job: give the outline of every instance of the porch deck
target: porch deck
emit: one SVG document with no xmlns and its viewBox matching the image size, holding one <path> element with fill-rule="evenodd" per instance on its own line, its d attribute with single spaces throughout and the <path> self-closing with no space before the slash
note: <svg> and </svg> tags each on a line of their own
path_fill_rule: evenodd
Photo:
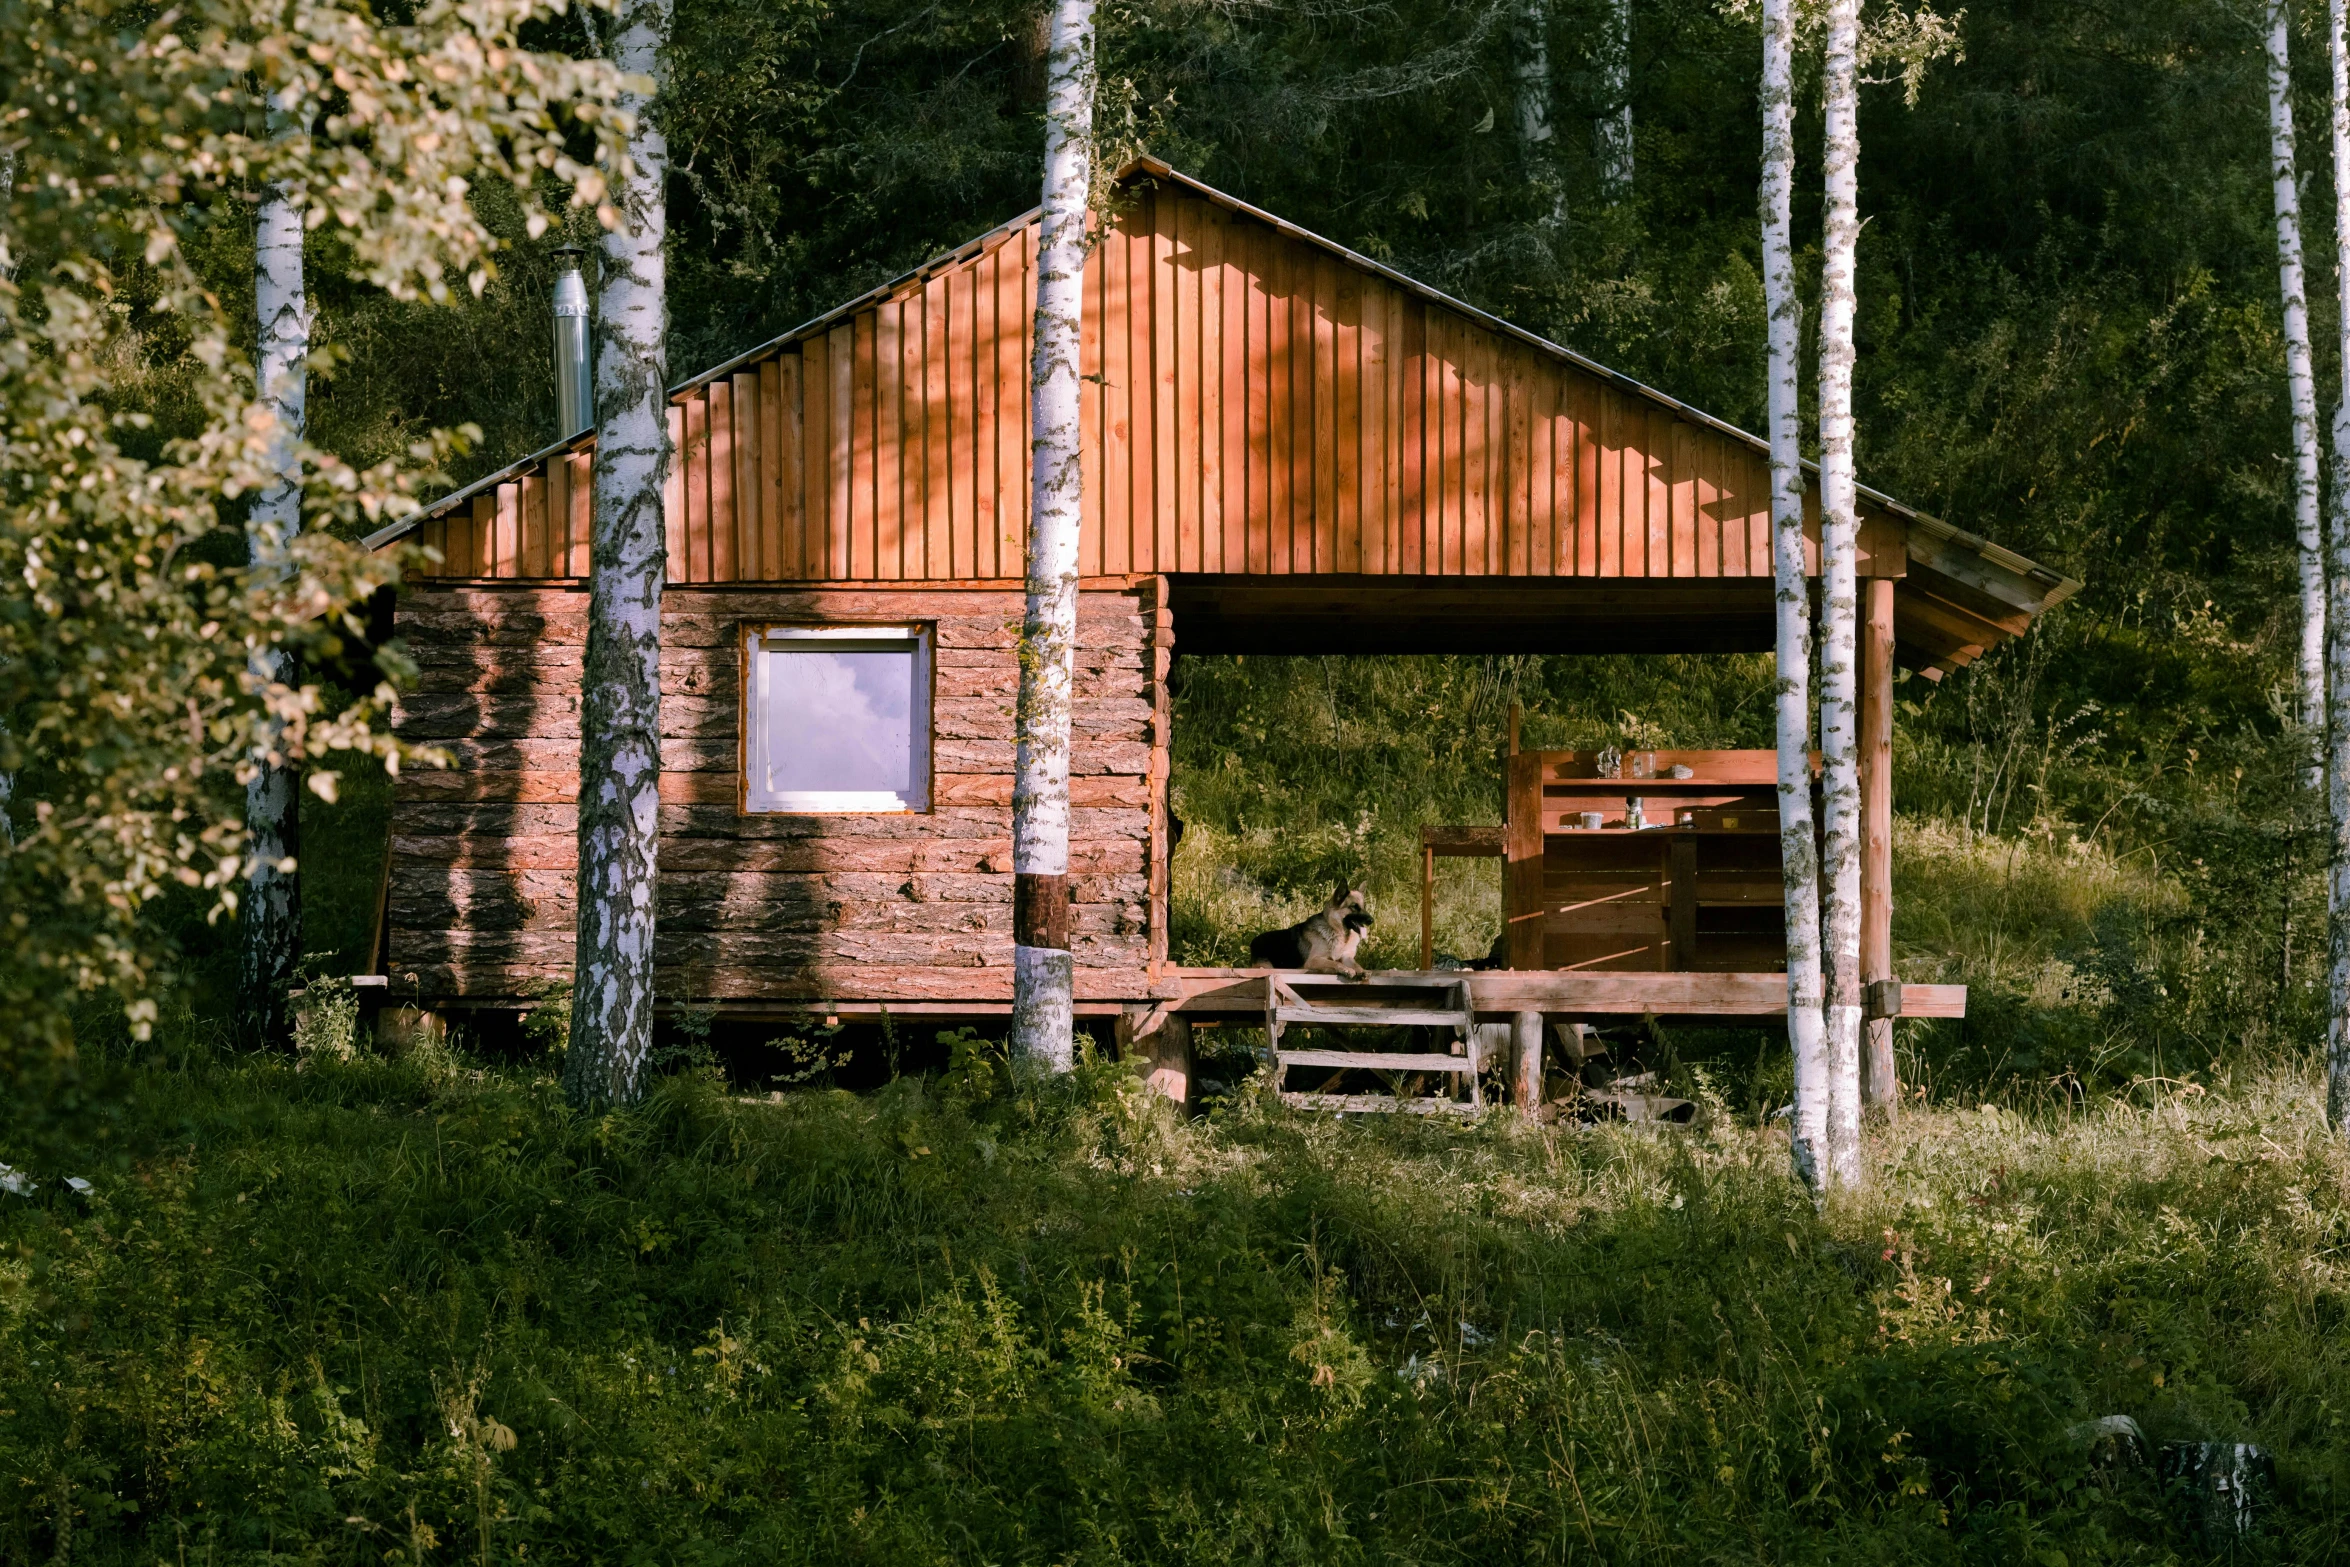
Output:
<svg viewBox="0 0 2350 1567">
<path fill-rule="evenodd" d="M 1365 983 L 1372 986 L 1440 986 L 1466 980 L 1473 1009 L 1482 1021 L 1504 1020 L 1522 1011 L 1580 1019 L 1655 1016 L 1665 1020 L 1780 1019 L 1786 1014 L 1786 978 L 1784 973 L 1610 972 L 1534 970 L 1438 971 L 1374 971 Z M 1263 1021 L 1271 970 L 1211 968 L 1167 969 L 1158 990 L 1166 1009 L 1197 1019 L 1232 1017 Z M 1966 986 L 1891 983 L 1871 987 L 1869 1017 L 1957 1018 L 1966 1015 Z"/>
</svg>

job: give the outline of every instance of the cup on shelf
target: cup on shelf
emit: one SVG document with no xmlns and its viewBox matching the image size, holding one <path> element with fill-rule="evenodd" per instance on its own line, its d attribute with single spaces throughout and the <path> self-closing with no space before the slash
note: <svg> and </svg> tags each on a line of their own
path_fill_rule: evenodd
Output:
<svg viewBox="0 0 2350 1567">
<path fill-rule="evenodd" d="M 1579 826 L 1584 830 L 1596 831 L 1602 828 L 1604 821 L 1604 814 L 1599 811 L 1585 811 L 1579 814 Z"/>
</svg>

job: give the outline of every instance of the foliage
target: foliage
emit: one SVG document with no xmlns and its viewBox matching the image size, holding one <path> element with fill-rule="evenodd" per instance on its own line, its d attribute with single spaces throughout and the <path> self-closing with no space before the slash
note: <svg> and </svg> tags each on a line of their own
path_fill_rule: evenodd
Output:
<svg viewBox="0 0 2350 1567">
<path fill-rule="evenodd" d="M 2063 1433 L 2088 1416 L 2131 1413 L 2155 1439 L 2248 1438 L 2277 1452 L 2285 1484 L 2258 1560 L 2343 1561 L 2344 1224 L 2350 1173 L 2297 1076 L 2238 1079 L 2227 1094 L 2108 1101 L 2088 1110 L 1933 1109 L 1882 1140 L 1876 1189 L 1823 1217 L 1788 1184 L 1783 1136 L 1722 1110 L 1690 1133 L 1299 1119 L 1252 1101 L 1223 1119 L 1182 1125 L 1103 1066 L 1062 1087 L 1002 1076 L 740 1102 L 694 1073 L 666 1081 L 639 1113 L 577 1117 L 546 1073 L 451 1063 L 229 1061 L 198 1048 L 120 1068 L 127 1136 L 87 1202 L 0 1199 L 1 1556 L 99 1561 L 431 1558 L 600 1562 L 658 1547 L 696 1560 L 965 1561 L 2165 1561 L 2203 1551 L 2144 1478 L 2099 1486 Z"/>
<path fill-rule="evenodd" d="M 482 288 L 496 241 L 468 202 L 472 179 L 485 174 L 529 195 L 533 232 L 548 221 L 535 202 L 552 181 L 592 208 L 604 175 L 571 155 L 564 137 L 580 134 L 607 165 L 624 127 L 603 110 L 618 82 L 609 68 L 519 48 L 515 36 L 562 0 L 430 0 L 394 23 L 352 5 L 204 0 L 160 13 L 144 4 L 9 0 L 0 6 L 0 409 L 0 772 L 23 783 L 0 847 L 0 997 L 20 1039 L 63 1050 L 75 997 L 111 988 L 138 1034 L 155 1022 L 156 927 L 139 916 L 169 887 L 194 888 L 231 913 L 244 869 L 239 803 L 226 785 L 252 770 L 257 734 L 269 736 L 268 762 L 305 768 L 318 795 L 334 798 L 333 752 L 412 757 L 377 721 L 403 661 L 380 655 L 347 706 L 328 708 L 321 685 L 270 679 L 257 654 L 282 647 L 312 664 L 352 663 L 366 629 L 355 608 L 396 577 L 398 561 L 338 544 L 331 530 L 401 514 L 459 438 L 435 433 L 365 470 L 315 445 L 284 449 L 229 318 L 194 261 L 265 186 L 299 205 L 319 257 L 394 295 L 448 299 L 452 270 Z M 295 549 L 292 578 L 225 568 L 217 534 L 238 523 L 237 505 L 285 471 L 302 488 L 312 527 Z M 157 425 L 157 377 L 167 381 L 176 430 Z"/>
</svg>

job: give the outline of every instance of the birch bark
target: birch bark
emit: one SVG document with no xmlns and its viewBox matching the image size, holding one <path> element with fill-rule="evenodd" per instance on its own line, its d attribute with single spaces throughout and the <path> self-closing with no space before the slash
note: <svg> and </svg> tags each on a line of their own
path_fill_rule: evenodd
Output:
<svg viewBox="0 0 2350 1567">
<path fill-rule="evenodd" d="M 12 202 L 16 180 L 16 152 L 13 146 L 0 150 L 0 282 L 14 283 L 17 259 L 10 244 L 6 218 Z M 16 843 L 12 814 L 15 777 L 12 771 L 0 770 L 0 848 L 13 849 Z M 0 716 L 0 737 L 7 734 L 6 719 Z"/>
<path fill-rule="evenodd" d="M 255 497 L 246 524 L 249 565 L 263 578 L 283 579 L 292 569 L 291 545 L 301 526 L 298 448 L 304 436 L 310 324 L 304 276 L 302 204 L 297 191 L 275 184 L 264 191 L 255 219 L 255 286 L 258 327 L 256 375 L 259 398 L 275 420 L 271 446 L 276 478 Z M 240 906 L 239 1000 L 244 1029 L 256 1043 L 275 1045 L 291 1040 L 291 1020 L 287 995 L 300 954 L 298 770 L 281 755 L 282 725 L 266 719 L 256 728 L 252 775 L 246 784 L 247 880 Z M 290 659 L 282 649 L 261 645 L 247 659 L 252 678 L 263 687 L 289 683 Z M 280 135 L 292 123 L 272 110 Z"/>
<path fill-rule="evenodd" d="M 1082 497 L 1080 458 L 1080 331 L 1091 169 L 1094 68 L 1093 0 L 1054 0 L 1050 23 L 1045 152 L 1031 371 L 1032 477 L 1014 787 L 1015 958 L 1012 1051 L 1016 1061 L 1052 1071 L 1068 1071 L 1073 1061 L 1073 960 L 1069 947 L 1068 859 L 1071 702 L 1078 595 L 1078 550 Z"/>
<path fill-rule="evenodd" d="M 1548 52 L 1548 0 L 1523 0 L 1519 20 L 1520 44 L 1516 69 L 1516 110 L 1520 141 L 1529 180 L 1546 190 L 1551 224 L 1563 224 L 1566 214 L 1564 194 L 1555 166 L 1554 130 L 1551 121 L 1551 73 Z"/>
<path fill-rule="evenodd" d="M 2326 586 L 2320 534 L 2320 481 L 2315 387 L 2306 303 L 2290 72 L 2290 8 L 2286 0 L 2269 0 L 2266 44 L 2273 190 L 2293 439 L 2295 522 L 2301 603 L 2298 674 L 2300 718 L 2314 744 L 2308 779 L 2313 790 L 2323 786 L 2324 766 L 2314 749 L 2326 726 Z"/>
<path fill-rule="evenodd" d="M 1602 112 L 1594 127 L 1594 149 L 1603 193 L 1610 202 L 1625 200 L 1632 194 L 1634 177 L 1633 116 L 1631 95 L 1632 0 L 1608 0 L 1599 41 L 1598 59 Z"/>
<path fill-rule="evenodd" d="M 2329 827 L 2327 1121 L 2340 1134 L 2350 1135 L 2350 45 L 2346 45 L 2346 26 L 2350 26 L 2350 0 L 2329 0 L 2332 165 L 2334 181 L 2342 398 L 2335 410 L 2332 433 L 2334 467 L 2332 503 L 2328 511 L 2326 649 L 2328 684 L 2326 766 Z"/>
<path fill-rule="evenodd" d="M 1798 1175 L 1817 1193 L 1827 1179 L 1828 1090 L 1820 953 L 1817 849 L 1813 823 L 1810 753 L 1810 618 L 1803 532 L 1805 481 L 1801 462 L 1799 416 L 1800 304 L 1795 291 L 1791 247 L 1791 207 L 1795 160 L 1793 122 L 1794 0 L 1763 0 L 1763 150 L 1760 195 L 1764 284 L 1768 317 L 1767 415 L 1771 470 L 1772 552 L 1776 622 L 1778 791 L 1786 918 L 1788 1027 L 1794 1062 L 1793 1160 Z"/>
<path fill-rule="evenodd" d="M 660 758 L 660 614 L 666 565 L 664 495 L 671 457 L 667 421 L 665 230 L 666 141 L 655 117 L 671 17 L 670 0 L 622 0 L 613 19 L 611 59 L 621 71 L 653 83 L 651 91 L 624 93 L 619 105 L 635 117 L 627 173 L 611 187 L 620 222 L 605 237 L 594 340 L 597 441 L 593 475 L 589 617 L 584 654 L 578 809 L 578 896 L 573 997 L 563 1084 L 570 1101 L 585 1108 L 632 1104 L 642 1095 L 642 1069 L 652 1041 L 655 994 L 654 946 Z"/>
<path fill-rule="evenodd" d="M 1819 646 L 1821 748 L 1824 762 L 1822 893 L 1829 1107 L 1828 1143 L 1834 1180 L 1850 1185 L 1860 1178 L 1861 890 L 1861 819 L 1857 698 L 1857 526 L 1853 402 L 1858 137 L 1857 122 L 1859 0 L 1829 0 L 1823 79 L 1825 203 L 1820 341 L 1821 535 L 1822 622 Z"/>
</svg>

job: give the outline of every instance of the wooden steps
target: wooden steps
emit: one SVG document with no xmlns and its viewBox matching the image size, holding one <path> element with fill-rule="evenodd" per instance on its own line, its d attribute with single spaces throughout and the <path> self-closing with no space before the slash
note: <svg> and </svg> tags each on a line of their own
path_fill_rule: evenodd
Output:
<svg viewBox="0 0 2350 1567">
<path fill-rule="evenodd" d="M 1267 1042 L 1281 1099 L 1293 1107 L 1345 1111 L 1395 1111 L 1475 1114 L 1484 1108 L 1473 1003 L 1466 979 L 1450 975 L 1374 975 L 1359 979 L 1277 970 L 1266 977 L 1264 1011 Z M 1411 1050 L 1284 1049 L 1286 1030 L 1302 1025 L 1374 1028 L 1413 1027 L 1439 1030 L 1453 1050 L 1443 1054 Z M 1292 1068 L 1331 1072 L 1322 1089 L 1327 1090 L 1346 1071 L 1369 1071 L 1385 1075 L 1393 1091 L 1389 1095 L 1290 1091 L 1285 1084 Z M 1409 1096 L 1400 1091 L 1412 1073 L 1465 1078 L 1467 1098 Z"/>
</svg>

